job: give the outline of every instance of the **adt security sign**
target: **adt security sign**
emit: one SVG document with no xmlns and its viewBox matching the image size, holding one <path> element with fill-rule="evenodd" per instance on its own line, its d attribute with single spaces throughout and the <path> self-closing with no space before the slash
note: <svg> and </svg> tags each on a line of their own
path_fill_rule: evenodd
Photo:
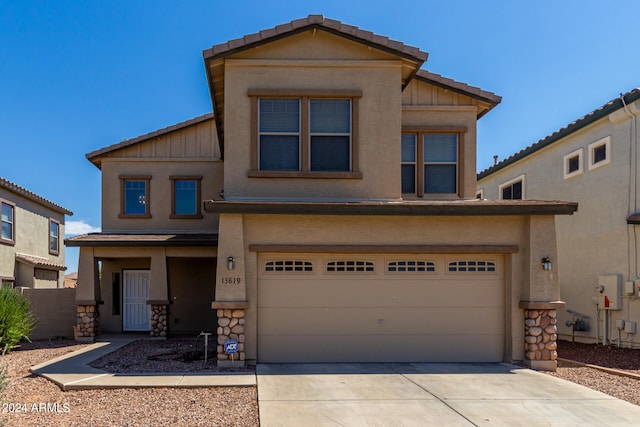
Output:
<svg viewBox="0 0 640 427">
<path fill-rule="evenodd" d="M 238 349 L 238 345 L 237 341 L 230 339 L 229 338 L 224 345 L 224 351 L 228 354 L 233 354 L 237 353 Z"/>
</svg>

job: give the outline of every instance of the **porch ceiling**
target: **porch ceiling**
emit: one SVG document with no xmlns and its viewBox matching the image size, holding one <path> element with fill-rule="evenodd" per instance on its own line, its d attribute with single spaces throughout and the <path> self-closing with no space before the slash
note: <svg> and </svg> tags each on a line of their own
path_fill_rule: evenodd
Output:
<svg viewBox="0 0 640 427">
<path fill-rule="evenodd" d="M 174 246 L 184 246 L 191 247 L 198 246 L 217 247 L 218 243 L 218 233 L 184 234 L 121 234 L 99 233 L 92 233 L 73 237 L 65 240 L 65 244 L 70 247 L 143 247 Z"/>
</svg>

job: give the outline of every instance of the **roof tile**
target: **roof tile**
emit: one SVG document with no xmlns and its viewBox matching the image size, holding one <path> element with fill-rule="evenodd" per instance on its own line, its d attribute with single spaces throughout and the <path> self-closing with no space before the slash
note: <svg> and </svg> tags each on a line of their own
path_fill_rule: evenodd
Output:
<svg viewBox="0 0 640 427">
<path fill-rule="evenodd" d="M 4 178 L 0 177 L 0 187 L 6 189 L 40 204 L 50 208 L 57 212 L 65 214 L 70 216 L 73 215 L 73 212 L 41 196 L 15 183 Z"/>
</svg>

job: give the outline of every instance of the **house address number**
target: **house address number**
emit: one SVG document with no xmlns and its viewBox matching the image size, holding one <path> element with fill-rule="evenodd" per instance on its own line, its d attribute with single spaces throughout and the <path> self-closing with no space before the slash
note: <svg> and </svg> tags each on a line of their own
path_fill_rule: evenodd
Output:
<svg viewBox="0 0 640 427">
<path fill-rule="evenodd" d="M 241 282 L 241 278 L 239 277 L 221 277 L 221 284 L 226 285 L 231 285 L 240 284 Z"/>
</svg>

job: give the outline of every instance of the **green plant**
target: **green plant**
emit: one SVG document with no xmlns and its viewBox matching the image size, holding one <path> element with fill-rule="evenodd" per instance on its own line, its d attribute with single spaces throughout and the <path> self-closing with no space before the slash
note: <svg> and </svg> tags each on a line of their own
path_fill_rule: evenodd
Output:
<svg viewBox="0 0 640 427">
<path fill-rule="evenodd" d="M 23 338 L 27 339 L 34 327 L 36 322 L 36 317 L 30 310 L 30 304 L 27 298 L 14 289 L 4 287 L 0 289 L 0 345 L 2 349 L 2 354 L 8 352 Z"/>
</svg>

